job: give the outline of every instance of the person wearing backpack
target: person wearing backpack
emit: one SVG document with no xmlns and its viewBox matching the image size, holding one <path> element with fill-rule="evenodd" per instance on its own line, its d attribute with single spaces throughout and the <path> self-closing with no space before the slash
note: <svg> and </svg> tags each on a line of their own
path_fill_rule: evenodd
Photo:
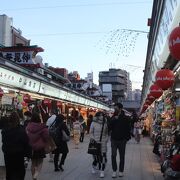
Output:
<svg viewBox="0 0 180 180">
<path fill-rule="evenodd" d="M 45 149 L 49 136 L 48 129 L 44 123 L 40 123 L 42 122 L 42 118 L 40 113 L 36 112 L 33 112 L 31 120 L 31 122 L 29 122 L 26 128 L 27 136 L 28 134 L 30 144 L 32 148 L 32 157 L 31 161 L 32 161 L 31 169 L 33 180 L 37 180 L 37 178 L 42 168 L 43 160 L 46 156 L 45 155 Z"/>
<path fill-rule="evenodd" d="M 63 135 L 62 131 L 64 131 L 68 137 L 69 135 L 70 137 L 70 133 L 67 126 L 64 122 L 65 118 L 62 114 L 58 114 L 56 117 L 55 122 L 56 131 L 55 134 L 57 135 L 53 136 L 57 139 L 54 139 L 55 143 L 57 147 L 53 152 L 54 154 L 54 169 L 55 167 L 54 171 L 64 171 L 63 164 L 64 166 L 65 160 L 69 151 L 67 141 L 63 140 Z M 59 162 L 59 158 L 60 154 L 62 154 L 61 159 Z"/>
<path fill-rule="evenodd" d="M 52 110 L 51 112 L 51 116 L 49 118 L 46 123 L 46 125 L 48 128 L 49 129 L 51 125 L 55 122 L 56 117 L 57 113 L 58 115 L 57 110 Z M 49 162 L 53 162 L 53 155 L 51 151 L 49 154 Z"/>
</svg>

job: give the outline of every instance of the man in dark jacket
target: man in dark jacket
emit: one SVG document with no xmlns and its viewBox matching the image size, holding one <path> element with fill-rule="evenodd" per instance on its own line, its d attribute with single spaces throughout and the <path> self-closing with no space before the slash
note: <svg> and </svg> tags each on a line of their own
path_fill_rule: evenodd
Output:
<svg viewBox="0 0 180 180">
<path fill-rule="evenodd" d="M 117 177 L 117 163 L 116 158 L 117 154 L 117 150 L 119 150 L 120 161 L 119 168 L 119 177 L 122 177 L 123 175 L 125 159 L 125 150 L 127 141 L 131 138 L 130 132 L 131 130 L 130 122 L 129 117 L 125 115 L 125 112 L 121 109 L 123 109 L 123 105 L 121 103 L 117 103 L 116 105 L 115 103 L 115 113 L 111 120 L 109 124 L 109 128 L 111 133 L 111 152 L 112 166 L 113 172 L 112 177 L 115 178 Z"/>
</svg>

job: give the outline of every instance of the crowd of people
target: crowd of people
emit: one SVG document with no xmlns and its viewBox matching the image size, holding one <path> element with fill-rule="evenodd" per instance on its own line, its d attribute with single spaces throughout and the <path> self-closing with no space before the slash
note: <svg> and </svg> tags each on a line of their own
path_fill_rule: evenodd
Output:
<svg viewBox="0 0 180 180">
<path fill-rule="evenodd" d="M 36 110 L 31 112 L 24 112 L 25 120 L 23 124 L 21 123 L 17 112 L 13 112 L 10 116 L 5 119 L 2 127 L 2 152 L 3 150 L 6 169 L 6 180 L 25 180 L 26 162 L 31 161 L 31 171 L 33 180 L 37 180 L 42 168 L 44 158 L 45 158 L 48 153 L 51 159 L 54 163 L 54 171 L 64 171 L 64 166 L 69 150 L 67 141 L 71 135 L 69 127 L 67 126 L 65 117 L 56 110 L 53 110 L 50 117 L 44 122 L 40 111 Z M 93 116 L 91 114 L 86 122 L 80 112 L 73 123 L 73 134 L 74 148 L 79 149 L 79 143 L 83 143 L 85 134 L 87 133 L 89 138 L 101 144 L 101 153 L 99 154 L 92 155 L 92 171 L 93 175 L 98 169 L 100 178 L 104 178 L 107 159 L 107 145 L 109 137 L 111 141 L 111 150 L 112 172 L 112 178 L 123 176 L 125 161 L 125 151 L 127 143 L 133 135 L 139 144 L 140 140 L 140 136 L 142 127 L 140 122 L 137 122 L 138 118 L 132 120 L 132 118 L 126 114 L 121 103 L 117 103 L 114 107 L 114 113 L 111 118 L 106 112 L 100 111 Z M 119 152 L 120 161 L 118 166 L 117 164 L 117 152 Z"/>
</svg>

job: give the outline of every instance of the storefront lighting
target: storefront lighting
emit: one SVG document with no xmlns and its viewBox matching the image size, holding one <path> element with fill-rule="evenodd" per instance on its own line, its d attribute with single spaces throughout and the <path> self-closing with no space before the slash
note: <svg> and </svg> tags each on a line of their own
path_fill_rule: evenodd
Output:
<svg viewBox="0 0 180 180">
<path fill-rule="evenodd" d="M 180 93 L 180 88 L 175 88 L 175 91 L 179 91 Z"/>
</svg>

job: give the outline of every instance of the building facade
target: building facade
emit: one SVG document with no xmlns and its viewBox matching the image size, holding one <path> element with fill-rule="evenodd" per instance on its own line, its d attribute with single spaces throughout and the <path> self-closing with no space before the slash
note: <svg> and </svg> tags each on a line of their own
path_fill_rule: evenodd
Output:
<svg viewBox="0 0 180 180">
<path fill-rule="evenodd" d="M 13 19 L 9 17 L 6 15 L 0 15 L 0 45 L 3 46 L 15 46 L 19 45 L 28 46 L 30 45 L 30 40 L 28 40 L 22 36 L 22 31 L 13 27 L 12 25 L 13 23 Z"/>
<path fill-rule="evenodd" d="M 109 69 L 109 71 L 103 71 L 99 72 L 99 85 L 101 88 L 103 95 L 108 96 L 108 98 L 112 100 L 115 103 L 120 102 L 126 99 L 127 99 L 128 93 L 129 88 L 130 90 L 130 86 L 129 73 L 126 71 L 121 69 L 117 69 L 111 68 L 113 69 Z"/>
<path fill-rule="evenodd" d="M 136 101 L 140 101 L 141 99 L 141 90 L 140 89 L 136 89 L 132 91 L 132 100 Z"/>
</svg>

